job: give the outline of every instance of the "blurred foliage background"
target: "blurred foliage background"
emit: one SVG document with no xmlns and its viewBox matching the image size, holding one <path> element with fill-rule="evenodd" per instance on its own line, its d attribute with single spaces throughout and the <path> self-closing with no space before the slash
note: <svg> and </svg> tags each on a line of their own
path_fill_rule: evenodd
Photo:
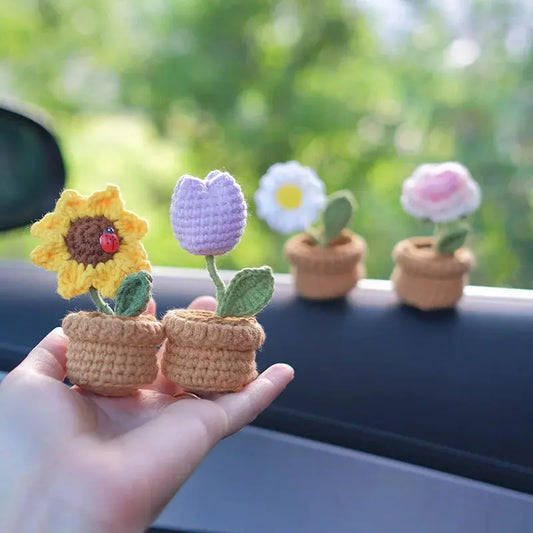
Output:
<svg viewBox="0 0 533 533">
<path fill-rule="evenodd" d="M 167 221 L 170 195 L 177 178 L 184 172 L 202 177 L 213 168 L 228 169 L 240 182 L 252 208 L 248 231 L 239 247 L 219 262 L 226 269 L 270 263 L 278 271 L 288 270 L 280 250 L 285 237 L 273 234 L 254 214 L 253 195 L 260 177 L 273 162 L 295 159 L 316 169 L 330 192 L 343 187 L 353 190 L 360 205 L 351 227 L 369 241 L 368 277 L 387 278 L 392 270 L 391 249 L 400 238 L 432 232 L 404 213 L 398 205 L 401 183 L 421 161 L 460 160 L 483 186 L 484 205 L 474 218 L 471 244 L 479 261 L 471 282 L 487 285 L 533 287 L 533 216 L 531 205 L 533 170 L 533 60 L 531 48 L 533 9 L 527 0 L 474 1 L 370 0 L 152 0 L 143 3 L 124 0 L 3 0 L 0 21 L 0 95 L 41 107 L 51 115 L 66 158 L 69 185 L 87 194 L 111 181 L 121 185 L 128 207 L 149 219 L 152 227 L 145 243 L 154 265 L 201 266 L 203 261 L 180 250 Z M 26 257 L 35 242 L 24 229 L 0 235 L 0 257 Z"/>
</svg>

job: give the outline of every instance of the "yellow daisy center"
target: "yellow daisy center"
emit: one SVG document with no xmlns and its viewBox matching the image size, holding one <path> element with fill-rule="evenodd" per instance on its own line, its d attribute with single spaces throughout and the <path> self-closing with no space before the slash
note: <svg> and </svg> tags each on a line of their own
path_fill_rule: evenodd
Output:
<svg viewBox="0 0 533 533">
<path fill-rule="evenodd" d="M 292 184 L 287 184 L 280 187 L 276 192 L 276 198 L 279 205 L 285 209 L 291 210 L 296 209 L 302 204 L 303 195 L 302 191 L 299 186 Z"/>
</svg>

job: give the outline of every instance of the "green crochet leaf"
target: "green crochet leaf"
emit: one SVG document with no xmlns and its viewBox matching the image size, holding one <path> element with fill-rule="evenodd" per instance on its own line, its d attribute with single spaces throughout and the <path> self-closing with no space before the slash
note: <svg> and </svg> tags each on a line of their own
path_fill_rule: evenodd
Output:
<svg viewBox="0 0 533 533">
<path fill-rule="evenodd" d="M 152 286 L 152 277 L 147 271 L 140 271 L 126 276 L 119 287 L 115 296 L 115 314 L 122 316 L 136 316 L 143 312 L 146 308 L 151 296 Z"/>
<path fill-rule="evenodd" d="M 336 192 L 330 196 L 325 210 L 323 215 L 324 231 L 323 241 L 326 246 L 338 237 L 340 233 L 348 224 L 353 214 L 355 207 L 355 199 L 351 192 L 346 190 Z"/>
<path fill-rule="evenodd" d="M 222 300 L 218 303 L 217 314 L 223 317 L 231 316 L 236 317 L 254 316 L 260 312 L 271 300 L 274 290 L 274 278 L 270 267 L 265 266 L 260 268 L 247 268 L 240 271 L 235 275 L 227 287 Z"/>
<path fill-rule="evenodd" d="M 455 251 L 463 246 L 469 231 L 467 226 L 463 225 L 450 228 L 437 238 L 436 247 L 438 253 L 444 255 L 452 255 Z"/>
</svg>

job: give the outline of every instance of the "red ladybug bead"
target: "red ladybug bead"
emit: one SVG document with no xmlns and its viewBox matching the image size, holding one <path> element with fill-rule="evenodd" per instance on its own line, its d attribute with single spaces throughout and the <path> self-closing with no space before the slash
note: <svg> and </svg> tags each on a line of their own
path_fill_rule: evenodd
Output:
<svg viewBox="0 0 533 533">
<path fill-rule="evenodd" d="M 111 228 L 108 228 L 102 234 L 99 239 L 100 245 L 103 251 L 107 253 L 114 253 L 118 250 L 119 246 L 119 241 L 118 237 Z M 109 230 L 111 229 L 111 233 Z"/>
</svg>

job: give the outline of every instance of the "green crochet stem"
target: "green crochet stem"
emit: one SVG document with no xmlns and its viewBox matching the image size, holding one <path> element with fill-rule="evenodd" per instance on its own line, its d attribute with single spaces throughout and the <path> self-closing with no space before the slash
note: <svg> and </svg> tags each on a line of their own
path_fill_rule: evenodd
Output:
<svg viewBox="0 0 533 533">
<path fill-rule="evenodd" d="M 216 267 L 215 260 L 214 256 L 210 255 L 205 256 L 207 268 L 210 276 L 214 283 L 216 288 L 217 308 L 217 313 L 219 307 L 223 301 L 226 289 L 225 285 L 223 281 L 220 276 Z"/>
<path fill-rule="evenodd" d="M 96 288 L 90 286 L 89 292 L 90 296 L 98 311 L 104 314 L 110 315 L 114 315 L 114 313 L 110 306 L 105 302 Z"/>
<path fill-rule="evenodd" d="M 314 242 L 315 244 L 320 245 L 322 240 L 321 236 L 318 232 L 318 231 L 311 227 L 309 227 L 306 231 L 306 232 L 311 238 Z"/>
</svg>

